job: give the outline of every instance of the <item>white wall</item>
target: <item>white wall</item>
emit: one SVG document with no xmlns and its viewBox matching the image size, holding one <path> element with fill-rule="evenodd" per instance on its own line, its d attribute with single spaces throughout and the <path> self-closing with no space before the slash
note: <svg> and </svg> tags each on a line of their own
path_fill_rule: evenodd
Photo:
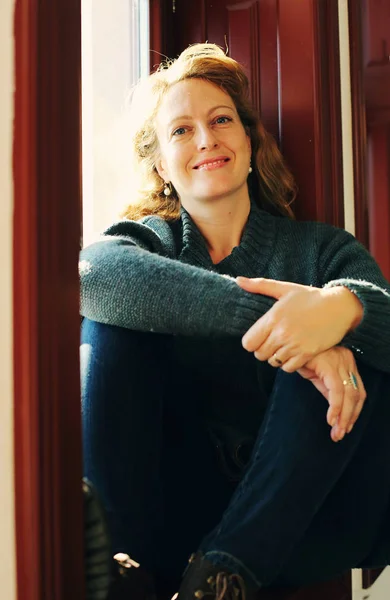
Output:
<svg viewBox="0 0 390 600">
<path fill-rule="evenodd" d="M 0 0 L 0 65 L 1 83 L 0 90 L 0 288 L 1 292 L 0 299 L 0 572 L 1 598 L 5 600 L 14 600 L 16 596 L 14 522 L 13 440 L 13 388 L 12 333 L 12 224 L 13 202 L 12 153 L 14 63 L 13 50 L 13 22 L 14 0 Z"/>
</svg>

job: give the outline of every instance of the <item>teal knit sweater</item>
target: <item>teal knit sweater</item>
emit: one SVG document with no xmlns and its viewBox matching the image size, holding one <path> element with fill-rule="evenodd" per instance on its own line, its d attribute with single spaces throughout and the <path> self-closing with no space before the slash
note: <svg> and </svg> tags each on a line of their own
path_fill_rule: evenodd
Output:
<svg viewBox="0 0 390 600">
<path fill-rule="evenodd" d="M 234 248 L 231 254 L 218 264 L 212 264 L 204 239 L 188 213 L 182 208 L 180 220 L 169 223 L 156 216 L 147 217 L 140 221 L 123 220 L 112 225 L 97 242 L 82 250 L 80 264 L 81 290 L 81 314 L 91 320 L 135 330 L 201 337 L 241 336 L 276 302 L 272 298 L 243 291 L 233 280 L 236 276 L 263 277 L 315 286 L 346 286 L 357 295 L 364 307 L 364 316 L 361 324 L 344 338 L 342 344 L 350 348 L 365 362 L 379 369 L 390 373 L 390 286 L 372 257 L 354 237 L 343 230 L 322 223 L 298 222 L 282 217 L 272 216 L 253 203 L 240 245 Z"/>
</svg>

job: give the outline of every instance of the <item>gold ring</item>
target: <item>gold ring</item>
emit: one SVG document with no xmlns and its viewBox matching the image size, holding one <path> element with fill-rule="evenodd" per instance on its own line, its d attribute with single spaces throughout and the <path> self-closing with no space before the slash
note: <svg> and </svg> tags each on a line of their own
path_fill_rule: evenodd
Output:
<svg viewBox="0 0 390 600">
<path fill-rule="evenodd" d="M 283 365 L 283 361 L 282 361 L 277 357 L 276 353 L 274 353 L 272 358 L 273 358 L 275 362 L 279 367 Z"/>
<path fill-rule="evenodd" d="M 350 385 L 355 389 L 353 390 L 358 390 L 358 382 L 356 377 L 354 373 L 350 371 L 348 374 L 349 378 L 342 381 L 342 382 L 344 386 Z"/>
</svg>

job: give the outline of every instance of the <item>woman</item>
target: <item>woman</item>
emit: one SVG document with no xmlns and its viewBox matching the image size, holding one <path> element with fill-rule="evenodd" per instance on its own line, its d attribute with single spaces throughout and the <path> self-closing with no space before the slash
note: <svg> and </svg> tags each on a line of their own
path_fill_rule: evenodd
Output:
<svg viewBox="0 0 390 600">
<path fill-rule="evenodd" d="M 212 44 L 198 44 L 184 51 L 175 62 L 164 66 L 137 89 L 132 100 L 136 126 L 133 135 L 135 171 L 141 179 L 123 220 L 110 227 L 98 242 L 83 250 L 80 262 L 83 324 L 82 349 L 85 472 L 100 492 L 107 512 L 115 552 L 127 552 L 154 576 L 159 590 L 174 591 L 189 553 L 195 553 L 180 585 L 179 598 L 185 600 L 206 594 L 220 598 L 244 586 L 249 593 L 265 586 L 298 585 L 330 578 L 367 561 L 378 543 L 390 500 L 389 458 L 390 288 L 373 259 L 351 235 L 328 225 L 294 221 L 289 205 L 294 196 L 294 183 L 275 145 L 248 102 L 248 82 L 241 66 Z"/>
</svg>

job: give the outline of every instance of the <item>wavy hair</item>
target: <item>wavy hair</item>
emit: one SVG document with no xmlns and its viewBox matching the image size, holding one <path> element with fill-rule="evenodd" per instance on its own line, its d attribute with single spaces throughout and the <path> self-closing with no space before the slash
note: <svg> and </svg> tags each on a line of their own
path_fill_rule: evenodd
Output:
<svg viewBox="0 0 390 600">
<path fill-rule="evenodd" d="M 253 169 L 248 178 L 248 186 L 250 194 L 260 207 L 274 214 L 294 217 L 290 206 L 296 195 L 296 186 L 292 175 L 286 166 L 274 139 L 265 129 L 249 98 L 249 82 L 241 64 L 226 55 L 222 49 L 213 44 L 196 44 L 184 50 L 176 60 L 163 62 L 156 72 L 135 86 L 132 93 L 130 119 L 132 128 L 131 137 L 132 165 L 133 170 L 132 177 L 136 190 L 136 197 L 123 212 L 121 216 L 136 220 L 148 215 L 158 215 L 167 220 L 177 220 L 180 214 L 180 202 L 174 187 L 170 196 L 164 196 L 165 183 L 158 173 L 156 167 L 156 162 L 159 156 L 159 147 L 156 130 L 156 116 L 163 97 L 174 84 L 187 79 L 197 78 L 216 85 L 232 98 L 241 121 L 250 137 L 252 152 L 251 160 Z"/>
</svg>

